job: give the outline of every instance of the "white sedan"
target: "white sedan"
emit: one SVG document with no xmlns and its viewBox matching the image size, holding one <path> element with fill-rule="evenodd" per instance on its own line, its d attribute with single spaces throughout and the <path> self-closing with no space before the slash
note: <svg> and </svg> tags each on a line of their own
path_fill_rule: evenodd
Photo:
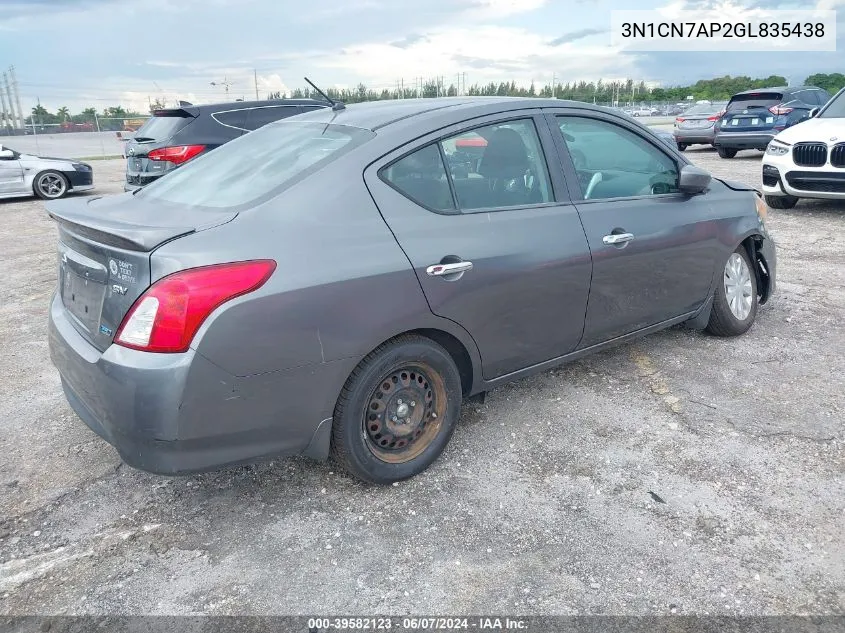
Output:
<svg viewBox="0 0 845 633">
<path fill-rule="evenodd" d="M 779 133 L 768 145 L 763 158 L 762 169 L 763 192 L 768 206 L 777 209 L 788 209 L 794 207 L 800 198 L 845 199 L 845 87 L 818 111 L 811 113 L 811 118 Z"/>
</svg>

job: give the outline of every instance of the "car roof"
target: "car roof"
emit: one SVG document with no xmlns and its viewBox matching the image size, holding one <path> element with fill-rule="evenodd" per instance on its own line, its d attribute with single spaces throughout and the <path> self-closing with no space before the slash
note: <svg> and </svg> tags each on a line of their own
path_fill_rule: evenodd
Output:
<svg viewBox="0 0 845 633">
<path fill-rule="evenodd" d="M 574 107 L 607 112 L 606 108 L 581 102 L 548 98 L 514 97 L 453 97 L 402 99 L 366 102 L 349 105 L 339 110 L 330 109 L 318 110 L 296 117 L 297 120 L 353 126 L 374 131 L 422 115 L 436 112 L 462 114 L 468 118 L 512 110 L 535 108 L 551 108 Z"/>
<path fill-rule="evenodd" d="M 771 87 L 752 89 L 737 93 L 733 96 L 746 95 L 765 92 L 775 92 L 790 93 L 808 89 L 819 89 L 814 86 L 781 86 L 779 87 Z"/>
<path fill-rule="evenodd" d="M 173 108 L 163 108 L 155 112 L 172 112 L 182 110 L 197 114 L 205 114 L 209 112 L 216 112 L 224 110 L 233 110 L 258 107 L 277 106 L 281 105 L 288 106 L 310 105 L 313 106 L 328 107 L 330 104 L 323 100 L 305 99 L 269 99 L 267 100 L 237 101 L 202 104 L 188 104 Z"/>
</svg>

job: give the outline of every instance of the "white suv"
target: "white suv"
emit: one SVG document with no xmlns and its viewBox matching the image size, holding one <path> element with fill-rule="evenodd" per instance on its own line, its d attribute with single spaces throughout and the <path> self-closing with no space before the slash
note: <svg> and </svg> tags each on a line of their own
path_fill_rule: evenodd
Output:
<svg viewBox="0 0 845 633">
<path fill-rule="evenodd" d="M 818 110 L 811 112 L 811 118 L 779 133 L 768 145 L 763 158 L 762 169 L 763 190 L 767 204 L 774 209 L 788 209 L 794 207 L 800 198 L 845 199 L 845 87 Z"/>
</svg>

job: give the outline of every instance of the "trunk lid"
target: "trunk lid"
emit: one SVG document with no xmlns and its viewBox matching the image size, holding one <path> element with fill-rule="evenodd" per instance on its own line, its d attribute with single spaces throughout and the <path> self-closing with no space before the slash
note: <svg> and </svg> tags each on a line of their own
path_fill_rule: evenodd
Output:
<svg viewBox="0 0 845 633">
<path fill-rule="evenodd" d="M 736 95 L 730 101 L 719 123 L 719 132 L 753 132 L 770 130 L 782 123 L 785 117 L 774 114 L 768 109 L 779 104 L 783 101 L 783 94 L 779 92 L 756 92 L 746 94 Z"/>
<path fill-rule="evenodd" d="M 236 212 L 155 205 L 128 194 L 117 196 L 69 199 L 46 203 L 48 214 L 58 223 L 58 288 L 62 303 L 77 331 L 102 352 L 112 343 L 116 331 L 131 306 L 151 284 L 150 255 L 157 247 L 174 239 L 228 222 L 237 216 Z"/>
</svg>

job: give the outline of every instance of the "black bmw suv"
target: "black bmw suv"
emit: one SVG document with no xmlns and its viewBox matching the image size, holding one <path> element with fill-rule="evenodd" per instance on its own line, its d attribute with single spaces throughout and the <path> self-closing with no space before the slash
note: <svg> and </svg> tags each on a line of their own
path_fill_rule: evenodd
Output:
<svg viewBox="0 0 845 633">
<path fill-rule="evenodd" d="M 738 93 L 731 98 L 720 120 L 716 122 L 715 138 L 713 144 L 722 158 L 733 158 L 739 150 L 754 149 L 764 151 L 771 140 L 781 131 L 809 118 L 811 110 L 821 107 L 832 97 L 826 90 L 810 86 L 784 87 L 756 89 Z"/>
<path fill-rule="evenodd" d="M 125 150 L 127 161 L 126 179 L 124 190 L 131 191 L 146 185 L 195 157 L 213 149 L 248 132 L 278 120 L 319 108 L 331 107 L 326 102 L 308 99 L 284 99 L 247 102 L 241 101 L 226 103 L 199 105 L 183 104 L 180 108 L 156 110 L 151 117 L 133 136 L 127 143 Z"/>
</svg>

